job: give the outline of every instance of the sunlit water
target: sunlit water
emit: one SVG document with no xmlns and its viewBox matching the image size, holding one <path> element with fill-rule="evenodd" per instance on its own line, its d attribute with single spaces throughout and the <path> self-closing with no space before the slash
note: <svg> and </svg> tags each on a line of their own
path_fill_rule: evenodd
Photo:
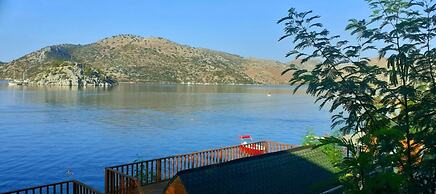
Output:
<svg viewBox="0 0 436 194">
<path fill-rule="evenodd" d="M 313 104 L 313 98 L 303 94 L 291 95 L 289 86 L 272 87 L 262 86 L 205 86 L 124 84 L 111 89 L 96 88 L 90 87 L 81 89 L 64 87 L 11 87 L 5 82 L 0 82 L 0 192 L 31 186 L 73 179 L 77 179 L 102 191 L 104 182 L 104 167 L 140 160 L 238 144 L 238 136 L 242 134 L 250 134 L 257 140 L 270 140 L 295 144 L 299 144 L 307 130 L 311 129 L 319 136 L 330 132 L 330 114 Z M 70 169 L 73 173 L 66 173 Z"/>
</svg>

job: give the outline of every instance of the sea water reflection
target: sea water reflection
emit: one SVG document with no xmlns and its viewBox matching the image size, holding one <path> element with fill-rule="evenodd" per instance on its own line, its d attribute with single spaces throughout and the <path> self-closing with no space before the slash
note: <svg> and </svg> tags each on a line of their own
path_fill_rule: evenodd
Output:
<svg viewBox="0 0 436 194">
<path fill-rule="evenodd" d="M 329 124 L 330 114 L 313 104 L 313 98 L 304 94 L 291 95 L 290 86 L 225 86 L 134 84 L 125 84 L 112 88 L 31 87 L 9 87 L 6 82 L 0 82 L 0 192 L 29 186 L 49 183 L 69 179 L 77 179 L 103 190 L 103 171 L 106 166 L 169 155 L 238 144 L 238 136 L 242 134 L 250 134 L 257 140 L 270 140 L 298 144 L 309 128 L 319 135 L 330 133 Z M 74 173 L 67 173 L 69 169 Z"/>
</svg>

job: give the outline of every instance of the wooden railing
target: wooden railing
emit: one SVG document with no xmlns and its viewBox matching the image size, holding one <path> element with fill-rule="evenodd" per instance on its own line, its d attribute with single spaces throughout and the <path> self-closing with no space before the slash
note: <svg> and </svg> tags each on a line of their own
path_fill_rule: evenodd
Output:
<svg viewBox="0 0 436 194">
<path fill-rule="evenodd" d="M 277 152 L 280 151 L 287 150 L 300 146 L 288 144 L 276 142 L 268 141 L 263 141 L 266 145 L 267 153 Z"/>
<path fill-rule="evenodd" d="M 28 193 L 37 194 L 71 194 L 102 194 L 89 186 L 85 184 L 75 180 L 70 180 L 72 181 L 67 181 L 50 184 L 23 189 L 7 192 L 4 194 L 30 194 Z"/>
<path fill-rule="evenodd" d="M 141 184 L 137 178 L 133 177 L 112 169 L 110 168 L 106 168 L 105 171 L 105 193 L 108 194 L 143 194 L 143 190 L 141 186 Z"/>
<path fill-rule="evenodd" d="M 150 160 L 131 163 L 109 167 L 106 170 L 106 178 L 105 176 L 106 184 L 106 193 L 110 193 L 118 189 L 126 188 L 128 183 L 129 184 L 137 185 L 131 187 L 139 187 L 143 185 L 165 181 L 170 179 L 180 171 L 229 161 L 237 159 L 252 156 L 245 152 L 241 151 L 241 145 L 222 148 L 178 155 Z M 293 145 L 266 141 L 262 141 L 244 145 L 245 147 L 254 148 L 261 148 L 265 151 L 262 153 L 270 153 L 290 149 L 294 147 Z M 124 179 L 124 183 L 120 181 Z M 130 192 L 134 192 L 129 190 L 128 190 Z"/>
</svg>

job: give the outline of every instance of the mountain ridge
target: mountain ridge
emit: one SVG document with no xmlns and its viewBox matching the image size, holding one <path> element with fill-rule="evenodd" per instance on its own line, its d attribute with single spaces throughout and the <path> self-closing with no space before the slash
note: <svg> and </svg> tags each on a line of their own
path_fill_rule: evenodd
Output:
<svg viewBox="0 0 436 194">
<path fill-rule="evenodd" d="M 117 81 L 136 82 L 158 82 L 236 84 L 287 84 L 288 78 L 279 74 L 287 68 L 286 64 L 278 61 L 253 58 L 245 58 L 238 55 L 204 48 L 198 48 L 177 43 L 161 37 L 151 37 L 145 38 L 140 36 L 123 34 L 105 38 L 89 44 L 63 44 L 48 46 L 27 54 L 10 62 L 0 69 L 0 79 L 17 79 L 15 72 L 24 72 L 29 80 L 34 82 L 37 74 L 41 80 L 44 76 L 39 74 L 53 66 L 52 63 L 64 62 L 92 68 L 105 76 L 110 77 Z M 49 72 L 54 74 L 57 72 Z"/>
</svg>

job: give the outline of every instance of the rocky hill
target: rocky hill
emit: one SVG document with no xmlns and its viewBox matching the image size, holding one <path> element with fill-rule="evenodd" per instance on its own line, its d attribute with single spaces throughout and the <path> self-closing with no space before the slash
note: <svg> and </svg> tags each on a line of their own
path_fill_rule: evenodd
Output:
<svg viewBox="0 0 436 194">
<path fill-rule="evenodd" d="M 65 61 L 54 61 L 31 67 L 26 73 L 25 77 L 31 78 L 30 82 L 37 85 L 50 85 L 73 86 L 84 86 L 88 85 L 99 86 L 113 86 L 117 84 L 117 81 L 112 78 L 108 76 L 103 72 L 95 68 L 91 67 L 87 65 Z"/>
<path fill-rule="evenodd" d="M 147 38 L 131 35 L 119 35 L 104 39 L 92 44 L 82 45 L 65 44 L 46 47 L 26 55 L 7 64 L 0 71 L 0 79 L 18 79 L 24 73 L 26 79 L 33 83 L 62 85 L 81 80 L 93 80 L 98 85 L 103 83 L 122 82 L 160 82 L 183 83 L 210 83 L 233 84 L 286 84 L 289 77 L 279 75 L 288 65 L 276 61 L 248 58 L 244 58 L 237 55 L 206 49 L 183 45 L 161 38 Z M 93 72 L 99 72 L 91 76 L 85 73 L 83 69 L 89 69 Z"/>
</svg>

